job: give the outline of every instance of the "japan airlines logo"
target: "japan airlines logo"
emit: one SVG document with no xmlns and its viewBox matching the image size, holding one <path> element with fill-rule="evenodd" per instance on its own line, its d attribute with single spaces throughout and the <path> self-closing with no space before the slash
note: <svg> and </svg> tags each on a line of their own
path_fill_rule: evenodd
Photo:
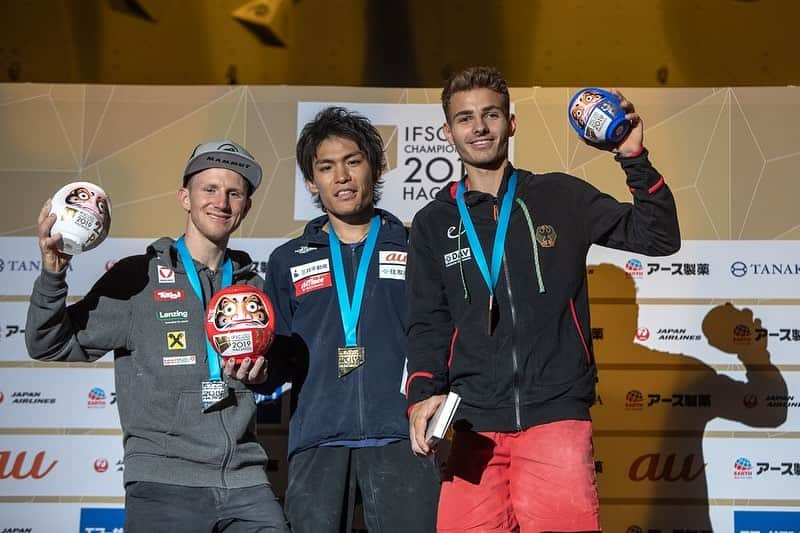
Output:
<svg viewBox="0 0 800 533">
<path fill-rule="evenodd" d="M 99 458 L 94 461 L 93 468 L 98 473 L 103 473 L 107 471 L 109 467 L 109 461 L 105 458 Z"/>
</svg>

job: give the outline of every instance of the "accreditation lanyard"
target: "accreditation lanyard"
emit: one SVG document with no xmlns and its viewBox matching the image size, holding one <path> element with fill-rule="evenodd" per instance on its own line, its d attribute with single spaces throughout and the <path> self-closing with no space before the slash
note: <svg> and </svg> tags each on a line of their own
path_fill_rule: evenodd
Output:
<svg viewBox="0 0 800 533">
<path fill-rule="evenodd" d="M 475 260 L 489 291 L 489 323 L 488 330 L 490 335 L 492 328 L 492 317 L 494 302 L 494 289 L 499 279 L 500 270 L 504 249 L 517 183 L 517 174 L 515 170 L 509 178 L 507 189 L 502 201 L 493 244 L 491 270 L 490 272 L 484 252 L 468 209 L 464 200 L 466 177 L 459 181 L 456 193 L 456 201 L 460 216 L 465 229 L 467 238 Z"/>
<path fill-rule="evenodd" d="M 177 249 L 180 260 L 183 265 L 191 286 L 194 292 L 200 301 L 205 313 L 205 302 L 203 296 L 202 287 L 193 260 L 185 243 L 184 237 L 180 237 L 176 244 Z M 218 355 L 208 339 L 206 339 L 206 351 L 210 381 L 221 381 L 221 369 Z M 232 284 L 233 270 L 231 259 L 228 257 L 224 262 L 222 268 L 222 288 L 226 288 Z"/>
<path fill-rule="evenodd" d="M 357 346 L 357 327 L 359 319 L 369 264 L 375 248 L 381 223 L 380 218 L 377 214 L 372 218 L 369 231 L 359 263 L 351 300 L 344 269 L 340 242 L 331 223 L 328 224 L 329 243 L 333 265 L 335 283 L 342 322 L 344 330 L 346 346 L 351 347 Z"/>
</svg>

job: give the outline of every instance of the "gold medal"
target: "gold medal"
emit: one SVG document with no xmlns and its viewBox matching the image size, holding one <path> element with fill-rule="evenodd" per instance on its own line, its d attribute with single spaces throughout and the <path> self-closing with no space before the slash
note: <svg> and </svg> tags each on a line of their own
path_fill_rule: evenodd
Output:
<svg viewBox="0 0 800 533">
<path fill-rule="evenodd" d="M 338 376 L 341 378 L 360 366 L 365 362 L 365 348 L 361 346 L 338 347 Z"/>
</svg>

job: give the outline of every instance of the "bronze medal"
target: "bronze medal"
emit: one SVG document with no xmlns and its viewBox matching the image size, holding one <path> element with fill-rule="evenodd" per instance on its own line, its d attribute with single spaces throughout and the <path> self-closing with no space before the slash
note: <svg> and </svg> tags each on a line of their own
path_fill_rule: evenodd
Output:
<svg viewBox="0 0 800 533">
<path fill-rule="evenodd" d="M 355 369 L 365 363 L 365 348 L 362 346 L 348 346 L 338 348 L 338 377 L 342 377 L 348 374 Z"/>
</svg>

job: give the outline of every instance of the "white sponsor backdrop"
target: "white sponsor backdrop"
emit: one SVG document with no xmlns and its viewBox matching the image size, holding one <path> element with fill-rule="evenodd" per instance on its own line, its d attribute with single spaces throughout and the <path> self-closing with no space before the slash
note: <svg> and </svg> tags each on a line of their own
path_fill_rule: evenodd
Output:
<svg viewBox="0 0 800 533">
<path fill-rule="evenodd" d="M 741 438 L 734 441 L 712 438 L 704 440 L 703 447 L 708 485 L 710 497 L 743 500 L 771 499 L 795 502 L 800 494 L 800 450 L 795 439 L 787 438 L 753 439 Z M 736 469 L 737 460 L 741 464 L 750 464 L 750 475 L 735 475 L 747 471 Z"/>
<path fill-rule="evenodd" d="M 24 331 L 28 306 L 27 302 L 0 302 L 0 362 L 8 362 L 12 361 L 21 362 L 30 362 L 25 345 L 24 336 Z"/>
<path fill-rule="evenodd" d="M 124 496 L 122 481 L 123 454 L 122 435 L 0 435 L 0 454 L 3 470 L 0 480 L 0 493 L 4 496 L 65 496 L 120 497 Z"/>
<path fill-rule="evenodd" d="M 641 333 L 633 338 L 633 342 L 667 354 L 682 353 L 695 358 L 709 365 L 719 365 L 740 364 L 736 355 L 723 352 L 709 343 L 701 329 L 702 321 L 714 306 L 697 305 L 693 306 L 639 305 L 638 310 L 638 327 Z M 793 365 L 800 364 L 800 307 L 783 305 L 769 306 L 745 306 L 752 311 L 754 319 L 761 319 L 761 329 L 752 333 L 757 338 L 766 338 L 771 363 L 777 365 Z M 728 338 L 734 339 L 734 332 L 732 328 Z"/>
<path fill-rule="evenodd" d="M 384 139 L 388 154 L 396 153 L 396 167 L 389 161 L 389 171 L 383 175 L 384 186 L 380 206 L 396 215 L 405 222 L 410 222 L 417 211 L 430 201 L 445 183 L 459 178 L 461 174 L 461 162 L 456 152 L 447 142 L 442 131 L 444 115 L 440 104 L 411 104 L 308 102 L 299 102 L 297 113 L 298 136 L 304 125 L 326 106 L 338 105 L 362 114 L 378 127 L 389 127 L 396 128 L 389 139 Z M 308 220 L 321 214 L 306 188 L 304 179 L 298 165 L 296 169 L 295 184 L 294 215 L 295 220 Z M 513 161 L 514 139 L 510 138 L 510 160 Z"/>
<path fill-rule="evenodd" d="M 638 254 L 596 246 L 590 249 L 587 264 L 592 265 L 610 263 L 624 269 L 631 274 L 636 283 L 639 298 L 696 298 L 755 299 L 759 298 L 794 299 L 800 298 L 800 248 L 795 241 L 683 241 L 679 252 L 667 257 L 651 258 Z"/>
<path fill-rule="evenodd" d="M 665 428 L 672 430 L 758 432 L 800 432 L 800 372 L 788 372 L 778 375 L 774 372 L 759 370 L 748 373 L 740 370 L 728 372 L 724 377 L 709 368 L 695 370 L 684 368 L 678 371 L 666 370 L 641 370 L 636 372 L 604 369 L 599 372 L 598 391 L 603 402 L 592 407 L 592 416 L 598 426 L 605 430 L 646 430 L 655 431 Z M 627 397 L 629 391 L 638 391 L 642 396 L 641 404 L 631 405 Z M 785 379 L 789 395 L 784 394 L 778 382 Z"/>
<path fill-rule="evenodd" d="M 13 427 L 18 429 L 45 428 L 119 429 L 119 421 L 114 392 L 114 368 L 87 368 L 6 368 L 0 374 L 0 392 L 4 396 L 0 406 L 0 427 Z"/>
</svg>

